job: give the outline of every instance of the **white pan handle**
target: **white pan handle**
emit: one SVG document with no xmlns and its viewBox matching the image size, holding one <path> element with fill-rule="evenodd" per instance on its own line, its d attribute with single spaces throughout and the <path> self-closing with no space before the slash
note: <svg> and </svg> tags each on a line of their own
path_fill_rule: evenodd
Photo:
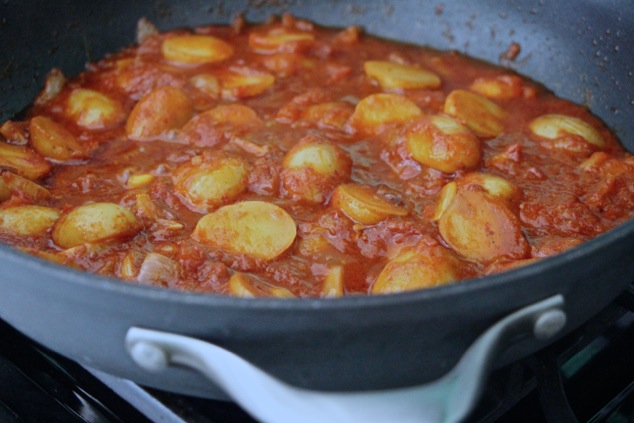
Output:
<svg viewBox="0 0 634 423">
<path fill-rule="evenodd" d="M 197 370 L 221 388 L 235 401 L 256 419 L 269 423 L 319 423 L 394 422 L 407 423 L 436 422 L 458 422 L 465 418 L 477 402 L 491 364 L 507 340 L 518 335 L 528 335 L 543 340 L 553 337 L 565 326 L 566 316 L 562 309 L 564 297 L 557 295 L 521 309 L 500 320 L 483 333 L 468 349 L 453 369 L 439 379 L 421 386 L 380 391 L 358 392 L 320 392 L 294 387 L 269 375 L 233 353 L 210 343 L 181 335 L 134 327 L 130 328 L 126 337 L 126 348 L 132 358 L 141 368 L 158 373 L 171 365 L 185 366 Z"/>
</svg>

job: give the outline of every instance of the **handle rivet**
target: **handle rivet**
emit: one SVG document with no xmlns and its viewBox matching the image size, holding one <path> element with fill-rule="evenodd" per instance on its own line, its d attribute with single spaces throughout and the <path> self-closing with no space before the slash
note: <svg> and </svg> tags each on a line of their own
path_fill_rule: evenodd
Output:
<svg viewBox="0 0 634 423">
<path fill-rule="evenodd" d="M 158 372 L 167 368 L 169 361 L 168 353 L 162 348 L 156 344 L 143 341 L 138 341 L 131 346 L 129 350 L 130 355 L 135 362 L 141 367 L 149 371 Z"/>
<path fill-rule="evenodd" d="M 562 330 L 566 323 L 567 318 L 565 313 L 559 309 L 553 309 L 541 313 L 534 323 L 533 330 L 534 336 L 539 340 L 548 340 Z"/>
</svg>

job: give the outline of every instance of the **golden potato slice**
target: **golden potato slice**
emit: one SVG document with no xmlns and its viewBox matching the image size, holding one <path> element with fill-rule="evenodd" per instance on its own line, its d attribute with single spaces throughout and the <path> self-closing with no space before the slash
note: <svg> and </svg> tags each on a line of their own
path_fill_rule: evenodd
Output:
<svg viewBox="0 0 634 423">
<path fill-rule="evenodd" d="M 494 137 L 500 135 L 504 130 L 505 119 L 507 114 L 502 108 L 488 99 L 478 94 L 463 90 L 454 90 L 447 96 L 444 106 L 444 112 L 460 119 L 478 136 L 487 137 Z"/>
<path fill-rule="evenodd" d="M 19 175 L 32 180 L 37 180 L 50 172 L 51 168 L 51 164 L 47 162 L 44 158 L 29 148 L 22 146 L 15 146 L 0 142 L 0 167 L 5 167 L 10 169 Z"/>
<path fill-rule="evenodd" d="M 354 106 L 347 102 L 327 102 L 309 106 L 303 114 L 302 119 L 309 122 L 317 123 L 319 127 L 338 129 L 343 130 L 354 110 Z"/>
<path fill-rule="evenodd" d="M 197 164 L 199 160 L 182 165 L 174 175 L 175 191 L 188 200 L 193 209 L 197 211 L 209 211 L 223 204 L 233 200 L 246 190 L 248 173 L 247 164 L 240 158 L 226 158 L 222 157 L 210 162 L 204 162 Z"/>
<path fill-rule="evenodd" d="M 30 136 L 32 147 L 39 153 L 47 157 L 57 160 L 63 161 L 75 158 L 84 157 L 86 153 L 74 135 L 63 126 L 49 118 L 44 116 L 37 116 L 30 120 Z"/>
<path fill-rule="evenodd" d="M 414 159 L 421 164 L 446 173 L 453 173 L 459 170 L 473 168 L 479 163 L 481 156 L 480 140 L 466 127 L 453 118 L 445 115 L 436 115 L 429 117 L 425 117 L 408 126 L 403 133 L 407 141 L 407 148 Z"/>
<path fill-rule="evenodd" d="M 249 36 L 249 44 L 250 48 L 259 53 L 273 53 L 282 50 L 284 45 L 291 43 L 306 42 L 312 42 L 315 38 L 314 34 L 306 32 L 294 32 L 283 29 L 276 29 L 265 34 L 255 33 L 251 33 Z"/>
<path fill-rule="evenodd" d="M 373 225 L 392 216 L 404 216 L 408 214 L 407 210 L 393 204 L 376 193 L 375 190 L 368 186 L 351 183 L 339 185 L 335 190 L 331 199 L 332 205 L 340 210 L 351 219 L 364 225 Z"/>
<path fill-rule="evenodd" d="M 387 90 L 396 89 L 432 89 L 440 87 L 441 83 L 440 77 L 432 72 L 415 66 L 395 63 L 387 61 L 366 61 L 364 64 L 364 70 L 367 77 L 377 81 L 382 88 Z"/>
<path fill-rule="evenodd" d="M 483 77 L 475 79 L 470 86 L 470 90 L 490 98 L 501 99 L 505 99 L 521 97 L 523 94 L 523 83 L 520 77 L 512 75 L 501 75 L 497 77 Z"/>
<path fill-rule="evenodd" d="M 295 199 L 302 199 L 308 202 L 319 203 L 323 202 L 335 186 L 349 177 L 351 170 L 351 160 L 348 154 L 336 145 L 327 142 L 306 138 L 293 147 L 284 157 L 281 177 L 283 189 L 288 196 Z"/>
<path fill-rule="evenodd" d="M 0 231 L 10 233 L 16 235 L 35 235 L 43 233 L 49 230 L 59 217 L 60 212 L 52 208 L 29 205 L 25 206 L 20 206 L 12 207 L 0 210 Z"/>
<path fill-rule="evenodd" d="M 126 133 L 130 139 L 142 141 L 158 139 L 167 131 L 179 128 L 185 124 L 191 117 L 194 110 L 192 101 L 189 98 L 181 89 L 170 86 L 162 86 L 154 89 L 143 97 L 135 106 L 129 116 L 126 125 Z"/>
<path fill-rule="evenodd" d="M 529 127 L 532 133 L 540 137 L 552 140 L 562 137 L 568 134 L 580 136 L 588 143 L 601 148 L 605 146 L 605 140 L 593 126 L 578 118 L 559 114 L 547 114 L 539 117 L 530 122 Z"/>
<path fill-rule="evenodd" d="M 214 122 L 220 124 L 228 124 L 240 127 L 254 127 L 263 124 L 262 120 L 258 116 L 256 112 L 251 107 L 240 104 L 224 104 L 213 108 L 203 113 L 208 118 Z"/>
<path fill-rule="evenodd" d="M 275 84 L 275 77 L 271 74 L 248 68 L 238 68 L 234 67 L 224 72 L 219 73 L 218 77 L 220 81 L 221 91 L 222 98 L 228 100 L 234 100 L 257 96 L 263 93 Z"/>
<path fill-rule="evenodd" d="M 125 116 L 122 107 L 118 102 L 103 94 L 97 91 L 83 88 L 79 88 L 72 91 L 67 100 L 66 109 L 66 113 L 73 118 L 78 125 L 90 129 L 100 129 L 113 126 L 122 121 Z"/>
<path fill-rule="evenodd" d="M 386 125 L 404 123 L 411 119 L 422 115 L 422 112 L 417 105 L 410 100 L 402 96 L 394 94 L 379 93 L 370 95 L 361 100 L 356 106 L 349 123 L 354 130 L 363 134 L 376 135 L 383 131 Z"/>
<path fill-rule="evenodd" d="M 523 235 L 519 219 L 502 203 L 483 192 L 475 191 L 462 191 L 458 190 L 451 203 L 441 216 L 439 222 L 439 231 L 444 240 L 457 252 L 466 258 L 482 262 L 489 262 L 502 257 L 517 259 L 524 258 L 528 252 L 528 244 Z"/>
<path fill-rule="evenodd" d="M 230 294 L 239 297 L 247 298 L 264 297 L 291 298 L 297 298 L 288 289 L 276 286 L 243 273 L 237 272 L 230 277 L 228 284 Z"/>
<path fill-rule="evenodd" d="M 522 196 L 522 192 L 520 188 L 503 177 L 483 172 L 473 172 L 465 175 L 457 181 L 459 188 L 464 189 L 471 189 L 474 187 L 479 187 L 492 197 L 501 201 L 511 209 L 516 208 L 521 200 Z"/>
<path fill-rule="evenodd" d="M 378 276 L 371 289 L 371 294 L 386 294 L 432 287 L 449 283 L 459 279 L 458 261 L 449 250 L 441 246 L 433 246 L 419 245 L 419 246 L 401 251 L 398 255 L 389 261 Z"/>
<path fill-rule="evenodd" d="M 200 219 L 192 236 L 196 241 L 236 254 L 242 254 L 255 258 L 265 260 L 271 260 L 277 257 L 289 248 L 295 240 L 296 234 L 296 224 L 290 215 L 280 207 L 270 203 L 259 201 L 247 201 L 222 207 Z"/>
<path fill-rule="evenodd" d="M 204 35 L 184 35 L 169 38 L 164 40 L 161 46 L 161 50 L 164 58 L 169 61 L 189 65 L 197 65 L 225 60 L 233 55 L 234 50 L 232 46 L 226 42 L 216 37 Z"/>
<path fill-rule="evenodd" d="M 344 295 L 344 267 L 341 265 L 336 265 L 328 268 L 322 287 L 322 297 L 340 297 Z"/>
<path fill-rule="evenodd" d="M 50 197 L 50 192 L 45 188 L 29 180 L 6 170 L 4 171 L 0 171 L 0 201 L 3 201 L 9 198 L 11 194 L 17 191 L 33 200 L 41 200 Z"/>
<path fill-rule="evenodd" d="M 124 239 L 134 235 L 141 229 L 136 218 L 127 208 L 113 203 L 95 203 L 78 207 L 59 218 L 53 229 L 52 238 L 57 245 L 66 249 L 88 243 L 95 243 L 102 242 L 112 239 Z"/>
<path fill-rule="evenodd" d="M 439 193 L 439 196 L 436 205 L 435 211 L 432 220 L 437 221 L 447 209 L 453 200 L 457 192 L 457 184 L 455 181 L 451 181 L 443 186 Z"/>
</svg>

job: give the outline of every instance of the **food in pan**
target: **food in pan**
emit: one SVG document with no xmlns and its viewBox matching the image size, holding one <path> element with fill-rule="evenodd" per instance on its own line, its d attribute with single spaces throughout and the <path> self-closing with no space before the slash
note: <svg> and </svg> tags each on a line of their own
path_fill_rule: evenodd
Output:
<svg viewBox="0 0 634 423">
<path fill-rule="evenodd" d="M 210 26 L 160 33 L 145 20 L 139 21 L 138 44 L 89 65 L 84 73 L 68 81 L 57 69 L 50 73 L 41 94 L 24 114 L 0 126 L 0 240 L 28 253 L 82 270 L 135 283 L 247 297 L 333 297 L 362 294 L 384 294 L 443 285 L 511 269 L 574 247 L 628 220 L 634 209 L 634 159 L 603 124 L 583 107 L 557 97 L 539 85 L 510 71 L 451 52 L 445 52 L 373 38 L 354 27 L 338 30 L 325 28 L 289 16 L 254 26 L 239 19 L 231 26 Z"/>
</svg>

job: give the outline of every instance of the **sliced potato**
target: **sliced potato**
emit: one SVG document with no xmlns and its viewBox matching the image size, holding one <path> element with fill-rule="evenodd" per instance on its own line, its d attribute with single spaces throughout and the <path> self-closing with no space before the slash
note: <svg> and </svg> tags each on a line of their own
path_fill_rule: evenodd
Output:
<svg viewBox="0 0 634 423">
<path fill-rule="evenodd" d="M 185 35 L 168 38 L 164 40 L 161 46 L 161 50 L 164 58 L 169 61 L 189 65 L 196 65 L 221 61 L 226 59 L 232 56 L 234 51 L 232 46 L 226 42 L 216 37 L 204 35 Z"/>
<path fill-rule="evenodd" d="M 172 86 L 162 86 L 154 89 L 142 98 L 135 106 L 129 116 L 126 125 L 126 133 L 130 139 L 142 141 L 158 139 L 166 132 L 170 130 L 179 128 L 185 124 L 191 117 L 194 111 L 193 104 L 189 97 L 180 89 Z"/>
<path fill-rule="evenodd" d="M 442 215 L 447 209 L 453 200 L 457 192 L 457 184 L 455 181 L 451 181 L 443 186 L 439 193 L 439 197 L 437 201 L 435 211 L 432 220 L 436 221 L 440 219 Z"/>
<path fill-rule="evenodd" d="M 39 153 L 45 156 L 53 159 L 62 161 L 85 156 L 85 152 L 74 135 L 63 126 L 49 118 L 44 116 L 37 116 L 30 120 L 30 136 L 32 147 Z"/>
<path fill-rule="evenodd" d="M 302 119 L 303 120 L 316 123 L 321 127 L 337 129 L 343 130 L 354 110 L 354 108 L 350 103 L 341 101 L 342 102 L 329 102 L 317 104 L 309 106 L 303 114 Z"/>
<path fill-rule="evenodd" d="M 59 246 L 66 249 L 88 243 L 97 243 L 115 239 L 124 239 L 134 235 L 141 229 L 136 217 L 126 208 L 114 203 L 94 203 L 87 205 L 81 206 L 62 216 L 55 224 L 52 235 L 54 242 Z"/>
<path fill-rule="evenodd" d="M 0 171 L 0 201 L 4 201 L 10 197 L 13 192 L 18 192 L 22 195 L 24 195 L 33 200 L 41 200 L 50 197 L 50 192 L 45 188 L 30 180 L 5 170 L 6 171 Z"/>
<path fill-rule="evenodd" d="M 322 297 L 340 297 L 344 295 L 344 267 L 341 265 L 335 265 L 328 268 L 322 287 Z"/>
<path fill-rule="evenodd" d="M 29 205 L 12 207 L 0 210 L 0 231 L 6 232 L 17 235 L 35 235 L 43 233 L 49 230 L 59 217 L 60 214 L 58 210 L 46 207 Z"/>
<path fill-rule="evenodd" d="M 482 262 L 490 262 L 501 257 L 516 259 L 524 258 L 528 252 L 528 243 L 524 237 L 519 220 L 504 204 L 479 191 L 462 191 L 458 190 L 451 203 L 440 217 L 439 224 L 439 231 L 444 240 L 457 252 L 466 258 Z"/>
<path fill-rule="evenodd" d="M 44 158 L 29 148 L 22 146 L 15 146 L 0 142 L 0 167 L 5 167 L 10 169 L 19 175 L 32 180 L 37 180 L 50 172 L 51 168 L 51 164 L 47 162 Z"/>
<path fill-rule="evenodd" d="M 265 34 L 255 33 L 251 33 L 249 36 L 249 44 L 250 48 L 259 53 L 272 53 L 283 50 L 283 46 L 290 43 L 307 42 L 314 41 L 315 37 L 314 34 L 307 32 L 295 32 L 284 29 L 276 29 Z"/>
<path fill-rule="evenodd" d="M 349 177 L 351 170 L 351 160 L 347 153 L 337 146 L 327 142 L 305 138 L 293 147 L 286 155 L 283 161 L 283 170 L 281 175 L 282 185 L 286 193 L 292 198 L 317 203 L 323 202 L 335 186 Z"/>
<path fill-rule="evenodd" d="M 394 94 L 379 93 L 370 95 L 361 100 L 356 106 L 349 123 L 353 129 L 363 134 L 376 135 L 383 131 L 386 125 L 404 123 L 411 119 L 422 115 L 420 108 L 412 101 L 402 96 Z"/>
<path fill-rule="evenodd" d="M 373 189 L 367 186 L 352 183 L 339 185 L 333 193 L 331 201 L 334 207 L 340 210 L 351 219 L 364 225 L 373 225 L 392 216 L 404 216 L 408 214 L 407 210 L 397 206 L 380 196 Z"/>
<path fill-rule="evenodd" d="M 473 168 L 479 163 L 481 156 L 480 140 L 466 127 L 453 118 L 445 115 L 436 115 L 429 117 L 422 118 L 406 128 L 404 132 L 407 142 L 407 148 L 414 159 L 423 165 L 448 173 L 453 173 L 459 170 Z"/>
<path fill-rule="evenodd" d="M 472 172 L 465 175 L 461 178 L 457 180 L 458 186 L 462 189 L 471 189 L 474 187 L 479 187 L 492 197 L 501 201 L 512 209 L 518 206 L 522 196 L 522 192 L 520 188 L 503 177 L 483 172 Z"/>
<path fill-rule="evenodd" d="M 247 189 L 248 165 L 240 158 L 226 158 L 222 157 L 209 162 L 205 162 L 196 165 L 190 162 L 183 165 L 177 170 L 174 179 L 176 192 L 186 198 L 196 211 L 209 211 L 222 204 L 233 200 Z"/>
<path fill-rule="evenodd" d="M 122 107 L 118 102 L 103 94 L 97 91 L 83 88 L 73 89 L 67 100 L 66 109 L 67 114 L 72 117 L 79 126 L 90 129 L 100 129 L 113 126 L 122 121 L 125 116 Z"/>
<path fill-rule="evenodd" d="M 231 276 L 228 283 L 229 291 L 232 295 L 245 298 L 266 297 L 289 298 L 293 298 L 297 297 L 287 289 L 282 287 L 276 286 L 243 273 L 237 272 Z"/>
<path fill-rule="evenodd" d="M 192 236 L 196 241 L 206 244 L 237 254 L 242 254 L 258 259 L 271 260 L 277 257 L 289 248 L 295 240 L 296 234 L 296 225 L 291 216 L 281 208 L 271 203 L 260 201 L 247 201 L 222 207 L 200 219 Z"/>
<path fill-rule="evenodd" d="M 377 81 L 382 88 L 387 90 L 396 89 L 432 89 L 440 87 L 441 83 L 440 77 L 432 72 L 415 66 L 384 61 L 365 61 L 364 66 L 365 74 L 370 78 Z"/>
<path fill-rule="evenodd" d="M 217 74 L 220 81 L 222 99 L 233 100 L 257 96 L 263 93 L 275 84 L 275 77 L 269 73 L 263 72 L 248 68 L 238 68 L 234 67 L 224 72 Z"/>
<path fill-rule="evenodd" d="M 386 264 L 374 283 L 371 290 L 371 294 L 386 294 L 432 287 L 449 283 L 459 279 L 458 261 L 449 250 L 441 246 L 432 246 L 420 245 L 415 248 L 403 250 Z"/>
<path fill-rule="evenodd" d="M 568 134 L 580 136 L 588 143 L 600 148 L 605 146 L 605 140 L 593 126 L 586 122 L 578 118 L 559 114 L 547 114 L 539 117 L 530 122 L 529 127 L 532 133 L 540 137 L 552 140 L 562 137 Z"/>
<path fill-rule="evenodd" d="M 490 98 L 499 99 L 505 99 L 521 97 L 523 94 L 523 83 L 520 77 L 512 75 L 502 75 L 495 77 L 483 77 L 475 79 L 472 83 L 469 88 L 473 91 Z"/>
<path fill-rule="evenodd" d="M 507 114 L 501 107 L 479 94 L 464 90 L 454 90 L 447 96 L 444 106 L 444 112 L 448 114 L 456 117 L 463 121 L 476 135 L 484 137 L 494 137 L 499 135 L 504 131 L 505 119 Z"/>
<path fill-rule="evenodd" d="M 218 124 L 227 124 L 239 127 L 255 127 L 263 124 L 263 123 L 256 113 L 251 107 L 240 104 L 224 104 L 215 107 L 201 114 L 212 121 Z"/>
</svg>

